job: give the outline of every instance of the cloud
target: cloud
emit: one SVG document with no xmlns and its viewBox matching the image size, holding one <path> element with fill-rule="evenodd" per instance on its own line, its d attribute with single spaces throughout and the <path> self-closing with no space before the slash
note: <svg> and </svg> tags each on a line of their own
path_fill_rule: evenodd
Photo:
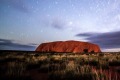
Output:
<svg viewBox="0 0 120 80">
<path fill-rule="evenodd" d="M 87 33 L 81 33 L 74 35 L 76 36 L 80 37 L 78 36 L 84 37 L 88 37 L 93 36 L 98 34 L 99 33 L 94 33 L 91 32 Z"/>
<path fill-rule="evenodd" d="M 117 32 L 112 32 L 100 33 L 96 33 L 98 34 L 94 33 L 90 34 L 92 33 L 85 33 L 74 35 L 78 37 L 84 36 L 87 36 L 87 38 L 84 38 L 90 42 L 97 44 L 103 49 L 109 49 L 116 48 L 120 48 L 120 31 L 115 31 Z"/>
<path fill-rule="evenodd" d="M 74 22 L 69 20 L 65 20 L 64 18 L 60 17 L 55 17 L 48 19 L 44 20 L 44 24 L 47 28 L 48 27 L 54 28 L 60 30 L 66 30 L 64 29 L 69 30 L 73 30 L 71 29 L 75 28 L 75 26 Z"/>
<path fill-rule="evenodd" d="M 25 0 L 0 0 L 0 4 L 2 4 L 6 6 L 9 6 L 20 11 L 24 12 L 28 12 L 28 8 L 25 2 Z"/>
<path fill-rule="evenodd" d="M 51 26 L 57 29 L 64 29 L 66 26 L 66 22 L 58 18 L 54 18 L 52 21 Z"/>
<path fill-rule="evenodd" d="M 16 44 L 14 40 L 0 39 L 0 50 L 23 50 L 30 51 L 34 51 L 36 47 L 35 44 L 29 44 L 25 45 L 23 44 L 17 43 Z"/>
</svg>

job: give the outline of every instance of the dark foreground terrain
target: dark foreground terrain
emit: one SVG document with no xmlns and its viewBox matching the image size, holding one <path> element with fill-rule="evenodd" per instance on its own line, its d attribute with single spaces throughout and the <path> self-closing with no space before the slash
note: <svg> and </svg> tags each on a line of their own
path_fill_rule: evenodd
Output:
<svg viewBox="0 0 120 80">
<path fill-rule="evenodd" d="M 120 53 L 82 53 L 78 54 L 70 53 L 45 53 L 21 51 L 0 51 L 0 80 L 120 80 Z"/>
</svg>

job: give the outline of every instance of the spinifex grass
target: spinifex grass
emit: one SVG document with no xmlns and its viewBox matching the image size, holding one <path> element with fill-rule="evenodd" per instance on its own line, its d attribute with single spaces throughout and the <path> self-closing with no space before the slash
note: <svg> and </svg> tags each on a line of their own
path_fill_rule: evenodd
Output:
<svg viewBox="0 0 120 80">
<path fill-rule="evenodd" d="M 19 56 L 17 52 L 13 52 L 15 53 L 13 54 L 9 52 L 9 54 L 5 54 L 0 56 L 0 60 L 1 64 L 0 69 L 1 71 L 0 72 L 1 75 L 2 74 L 2 71 L 5 72 L 5 75 L 3 73 L 3 78 L 4 76 L 10 77 L 7 79 L 16 79 L 21 78 L 21 80 L 22 80 L 22 77 L 25 77 L 26 73 L 26 72 L 30 72 L 36 70 L 35 72 L 36 72 L 39 74 L 48 74 L 49 78 L 47 79 L 52 80 L 120 80 L 120 53 L 110 54 L 111 53 L 95 53 L 93 54 L 89 53 L 85 54 L 63 53 L 57 53 L 53 54 L 49 53 L 33 53 L 29 54 L 24 52 L 22 55 L 20 52 Z M 1 80 L 2 80 L 1 78 L 0 79 Z"/>
<path fill-rule="evenodd" d="M 24 74 L 26 67 L 25 63 L 17 62 L 8 62 L 7 68 L 6 75 L 7 76 L 11 79 L 12 77 L 12 79 L 16 79 L 26 76 Z"/>
<path fill-rule="evenodd" d="M 120 78 L 119 76 L 120 74 L 116 72 L 119 70 L 114 71 L 110 69 L 111 64 L 112 64 L 111 62 L 115 63 L 112 65 L 116 66 L 120 66 L 120 64 L 117 63 L 119 63 L 119 55 L 117 55 L 118 57 L 115 57 L 117 56 L 113 54 L 111 55 L 99 54 L 101 55 L 78 55 L 76 58 L 76 55 L 67 55 L 66 59 L 64 58 L 63 57 L 62 60 L 60 56 L 60 63 L 62 61 L 65 61 L 62 63 L 65 63 L 64 67 L 65 65 L 64 69 L 60 70 L 60 68 L 57 69 L 59 70 L 54 70 L 50 72 L 49 73 L 49 79 L 52 80 L 57 80 L 55 79 L 61 80 L 65 79 L 66 80 L 74 80 L 72 79 L 77 80 L 119 80 Z M 59 68 L 60 67 L 62 66 L 62 64 L 59 64 L 59 61 L 58 64 L 55 66 L 60 65 Z M 117 62 L 114 61 L 117 60 Z"/>
</svg>

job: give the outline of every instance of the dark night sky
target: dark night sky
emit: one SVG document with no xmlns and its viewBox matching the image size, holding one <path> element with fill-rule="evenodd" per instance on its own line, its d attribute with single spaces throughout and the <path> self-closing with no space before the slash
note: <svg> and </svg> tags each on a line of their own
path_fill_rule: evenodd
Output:
<svg viewBox="0 0 120 80">
<path fill-rule="evenodd" d="M 120 0 L 0 0 L 0 50 L 28 50 L 33 51 L 40 44 L 44 42 L 58 41 L 63 40 L 61 41 L 69 40 L 86 41 L 98 44 L 101 47 L 102 51 L 120 51 Z"/>
</svg>

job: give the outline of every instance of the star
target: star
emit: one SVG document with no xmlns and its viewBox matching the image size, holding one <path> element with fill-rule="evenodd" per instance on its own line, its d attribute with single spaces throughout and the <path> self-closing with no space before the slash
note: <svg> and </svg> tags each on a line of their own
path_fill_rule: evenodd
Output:
<svg viewBox="0 0 120 80">
<path fill-rule="evenodd" d="M 55 2 L 56 6 L 58 3 L 56 0 Z"/>
<path fill-rule="evenodd" d="M 71 21 L 67 24 L 72 25 L 74 23 Z"/>
</svg>

